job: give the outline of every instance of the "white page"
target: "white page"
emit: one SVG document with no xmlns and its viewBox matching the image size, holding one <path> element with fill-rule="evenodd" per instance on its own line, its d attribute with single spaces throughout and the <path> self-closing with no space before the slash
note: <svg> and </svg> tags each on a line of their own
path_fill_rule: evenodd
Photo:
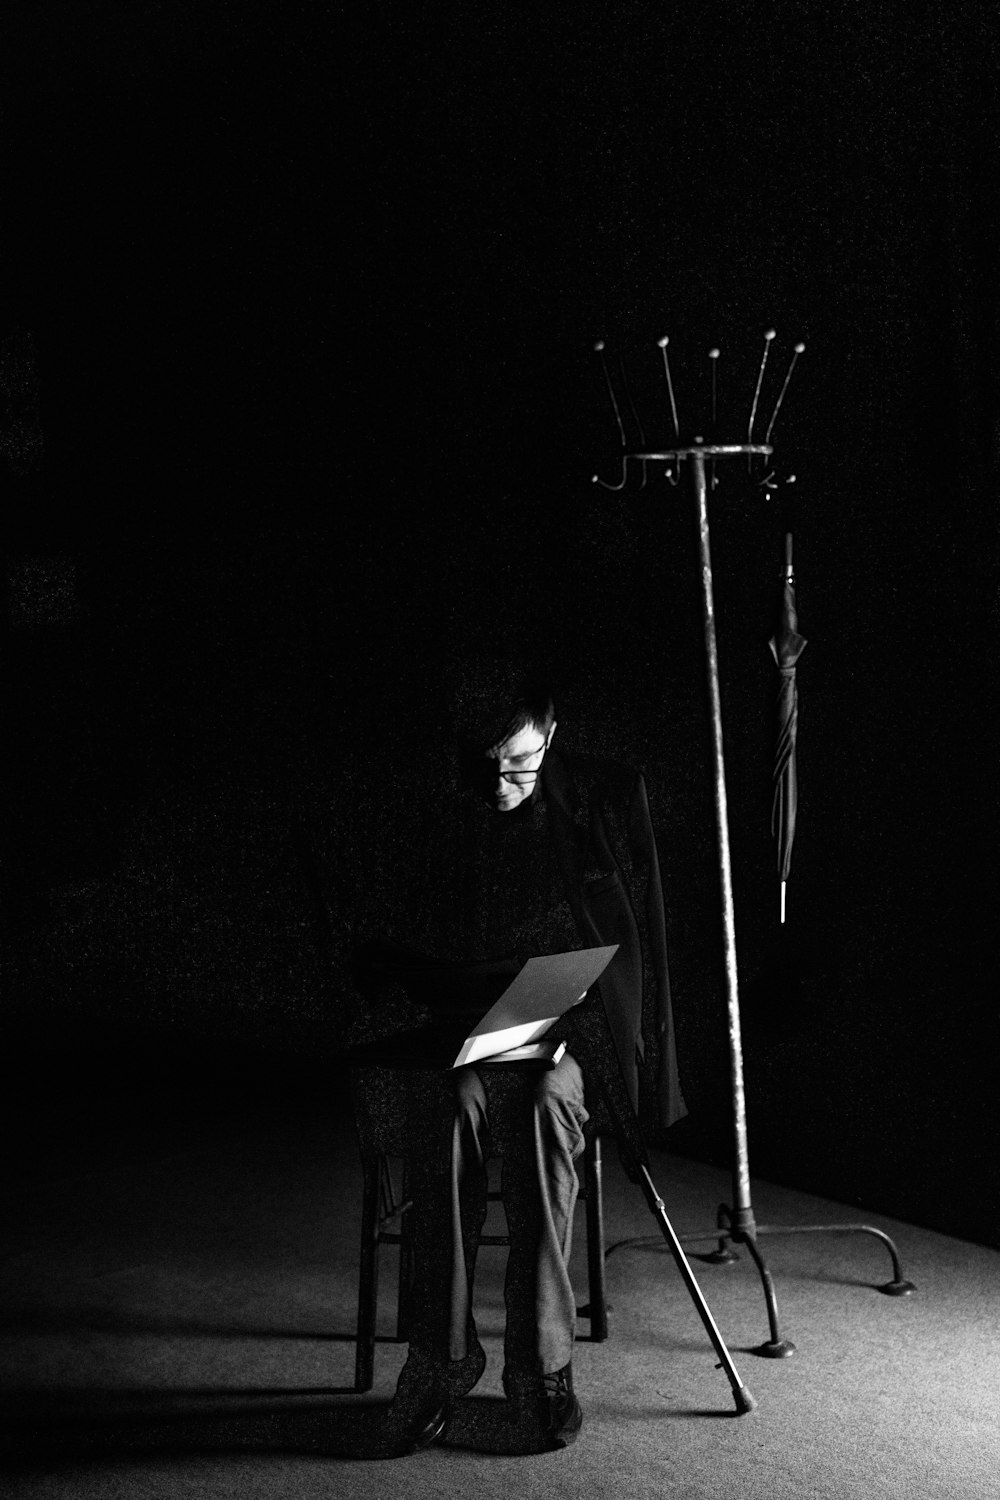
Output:
<svg viewBox="0 0 1000 1500">
<path fill-rule="evenodd" d="M 458 1067 L 500 1054 L 512 1048 L 523 1046 L 540 1038 L 559 1017 L 551 1016 L 500 1030 L 470 1037 L 465 1041 L 453 1066 Z"/>
<path fill-rule="evenodd" d="M 457 1067 L 535 1040 L 544 1034 L 559 1017 L 582 999 L 617 951 L 618 944 L 537 957 L 528 960 L 499 999 L 469 1034 L 453 1066 Z"/>
</svg>

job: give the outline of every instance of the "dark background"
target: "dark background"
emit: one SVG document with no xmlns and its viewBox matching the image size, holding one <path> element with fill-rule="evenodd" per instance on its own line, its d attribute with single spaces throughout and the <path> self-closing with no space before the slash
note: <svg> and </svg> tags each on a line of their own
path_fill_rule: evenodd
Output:
<svg viewBox="0 0 1000 1500">
<path fill-rule="evenodd" d="M 498 4 L 364 7 L 104 2 L 5 12 L 0 322 L 9 777 L 3 836 L 8 1096 L 21 1137 L 48 1131 L 199 1080 L 247 1089 L 333 1075 L 344 1032 L 344 887 L 364 884 L 357 821 L 401 741 L 433 785 L 433 721 L 420 713 L 436 656 L 455 642 L 544 645 L 560 688 L 560 737 L 643 766 L 661 846 L 688 1119 L 670 1138 L 677 1149 L 727 1160 L 729 1115 L 710 760 L 692 500 L 657 477 L 615 493 L 590 481 L 616 477 L 619 437 L 593 340 L 624 356 L 647 438 L 670 434 L 657 338 L 666 332 L 685 431 L 708 424 L 708 347 L 719 345 L 719 435 L 743 438 L 767 327 L 776 328 L 760 410 L 769 417 L 796 340 L 807 342 L 774 431 L 781 471 L 796 473 L 795 505 L 727 467 L 711 509 L 753 1172 L 960 1235 L 997 1244 L 995 1076 L 997 416 L 997 24 L 989 4 L 559 5 L 528 21 Z M 769 813 L 775 671 L 769 652 L 786 520 L 793 524 L 801 632 L 800 813 L 786 928 L 780 930 Z"/>
</svg>

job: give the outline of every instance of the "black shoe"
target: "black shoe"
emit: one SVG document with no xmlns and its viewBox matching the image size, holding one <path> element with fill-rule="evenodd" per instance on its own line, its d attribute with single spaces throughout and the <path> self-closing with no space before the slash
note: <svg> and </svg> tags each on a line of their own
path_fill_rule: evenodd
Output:
<svg viewBox="0 0 1000 1500">
<path fill-rule="evenodd" d="M 527 1390 L 519 1388 L 509 1381 L 505 1369 L 502 1380 L 507 1399 L 524 1407 L 534 1406 L 537 1411 L 543 1427 L 553 1447 L 562 1448 L 573 1442 L 582 1428 L 583 1414 L 572 1388 L 572 1368 L 569 1364 L 558 1371 L 535 1377 Z"/>
<path fill-rule="evenodd" d="M 545 1405 L 547 1429 L 554 1448 L 566 1447 L 576 1439 L 582 1427 L 583 1413 L 573 1391 L 571 1365 L 567 1365 L 560 1370 L 541 1377 L 542 1399 Z"/>
<path fill-rule="evenodd" d="M 449 1414 L 448 1404 L 442 1402 L 436 1405 L 431 1404 L 412 1419 L 396 1450 L 395 1456 L 405 1456 L 419 1452 L 431 1446 L 440 1439 L 446 1428 Z"/>
<path fill-rule="evenodd" d="M 403 1429 L 394 1457 L 422 1451 L 441 1439 L 451 1416 L 454 1405 L 472 1390 L 483 1374 L 486 1363 L 486 1355 L 473 1330 L 470 1340 L 471 1346 L 463 1360 L 450 1361 L 438 1366 L 430 1365 L 418 1358 L 409 1358 L 400 1377 L 392 1405 L 403 1420 Z"/>
</svg>

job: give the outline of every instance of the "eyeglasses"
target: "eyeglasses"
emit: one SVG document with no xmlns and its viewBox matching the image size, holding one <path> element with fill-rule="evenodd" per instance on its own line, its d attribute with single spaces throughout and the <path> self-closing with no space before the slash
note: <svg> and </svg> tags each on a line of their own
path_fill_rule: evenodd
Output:
<svg viewBox="0 0 1000 1500">
<path fill-rule="evenodd" d="M 498 770 L 498 774 L 500 778 L 515 785 L 529 785 L 538 777 L 541 767 L 541 762 L 534 769 Z M 543 756 L 547 748 L 547 744 L 544 744 L 529 754 Z"/>
</svg>

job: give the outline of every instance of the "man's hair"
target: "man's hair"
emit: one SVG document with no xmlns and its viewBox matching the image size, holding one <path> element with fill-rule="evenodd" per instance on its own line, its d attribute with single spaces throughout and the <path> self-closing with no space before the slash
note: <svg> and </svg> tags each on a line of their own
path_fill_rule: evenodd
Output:
<svg viewBox="0 0 1000 1500">
<path fill-rule="evenodd" d="M 548 676 L 539 663 L 499 656 L 467 655 L 452 660 L 446 672 L 446 693 L 450 720 L 456 736 L 469 747 L 484 751 L 501 743 L 530 724 L 546 735 L 555 718 L 555 708 Z"/>
</svg>

